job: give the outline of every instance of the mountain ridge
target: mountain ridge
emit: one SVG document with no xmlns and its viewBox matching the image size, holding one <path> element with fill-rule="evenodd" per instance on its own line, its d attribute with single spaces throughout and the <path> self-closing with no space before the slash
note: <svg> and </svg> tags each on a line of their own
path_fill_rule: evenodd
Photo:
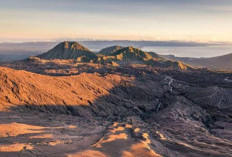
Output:
<svg viewBox="0 0 232 157">
<path fill-rule="evenodd" d="M 115 66 L 117 66 L 125 64 L 141 64 L 160 67 L 161 68 L 172 68 L 186 70 L 186 69 L 190 69 L 190 66 L 184 64 L 179 62 L 168 60 L 163 58 L 157 54 L 149 54 L 149 53 L 137 48 L 130 46 L 127 47 L 115 46 L 105 48 L 98 53 L 94 53 L 92 52 L 87 48 L 76 42 L 62 42 L 46 53 L 43 54 L 36 57 L 43 59 L 59 59 L 63 60 L 68 59 L 73 59 L 77 61 L 78 62 L 93 63 L 104 64 L 109 64 Z M 37 60 L 39 59 L 34 59 Z"/>
</svg>

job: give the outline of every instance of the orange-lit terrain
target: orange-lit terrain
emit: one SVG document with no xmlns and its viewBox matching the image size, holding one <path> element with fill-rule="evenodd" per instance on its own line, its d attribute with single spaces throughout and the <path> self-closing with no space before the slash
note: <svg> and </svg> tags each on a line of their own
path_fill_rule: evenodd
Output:
<svg viewBox="0 0 232 157">
<path fill-rule="evenodd" d="M 57 157 L 111 157 L 135 157 L 146 156 L 150 157 L 171 156 L 198 156 L 232 156 L 232 83 L 228 80 L 232 77 L 231 73 L 223 73 L 213 72 L 206 69 L 195 69 L 183 63 L 166 59 L 156 55 L 152 56 L 148 53 L 132 47 L 119 47 L 104 49 L 104 53 L 94 54 L 88 49 L 76 43 L 64 42 L 54 49 L 45 54 L 20 61 L 1 64 L 0 71 L 0 157 L 36 157 L 40 156 Z M 87 51 L 87 55 L 82 55 Z"/>
</svg>

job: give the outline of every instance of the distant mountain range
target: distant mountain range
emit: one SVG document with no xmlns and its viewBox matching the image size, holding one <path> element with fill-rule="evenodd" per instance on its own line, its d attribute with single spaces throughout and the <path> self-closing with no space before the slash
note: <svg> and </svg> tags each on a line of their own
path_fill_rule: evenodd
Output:
<svg viewBox="0 0 232 157">
<path fill-rule="evenodd" d="M 210 45 L 207 43 L 201 43 L 189 42 L 169 41 L 139 41 L 119 40 L 89 40 L 83 41 L 83 40 L 79 42 L 79 43 L 86 46 L 95 52 L 105 47 L 109 47 L 115 45 L 119 45 L 124 47 L 131 46 L 135 47 L 140 48 L 148 46 L 201 46 Z M 37 55 L 50 49 L 59 43 L 58 41 L 55 41 L 51 42 L 32 42 L 12 43 L 10 42 L 0 43 L 0 55 L 26 55 L 30 56 Z"/>
<path fill-rule="evenodd" d="M 66 60 L 67 59 L 73 59 L 79 62 L 99 63 L 102 64 L 110 64 L 116 66 L 116 65 L 129 64 L 133 63 L 134 64 L 143 64 L 158 67 L 167 68 L 182 69 L 186 69 L 191 68 L 191 67 L 180 62 L 171 60 L 168 60 L 154 53 L 152 54 L 133 47 L 131 46 L 128 47 L 116 46 L 105 48 L 97 53 L 92 52 L 87 48 L 76 42 L 68 42 L 66 41 L 59 44 L 52 49 L 45 53 L 37 56 L 38 58 L 43 59 L 49 60 L 56 59 Z"/>
<path fill-rule="evenodd" d="M 230 71 L 232 70 L 232 53 L 230 54 L 229 54 L 221 56 L 209 58 L 199 58 L 181 57 L 177 57 L 173 55 L 164 55 L 162 56 L 168 59 L 171 59 L 183 62 L 192 66 L 204 68 L 208 68 L 212 70 Z"/>
</svg>

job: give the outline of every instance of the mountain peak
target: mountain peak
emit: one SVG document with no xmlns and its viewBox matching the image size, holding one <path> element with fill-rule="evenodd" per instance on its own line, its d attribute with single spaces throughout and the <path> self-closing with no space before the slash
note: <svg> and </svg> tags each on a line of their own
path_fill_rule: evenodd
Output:
<svg viewBox="0 0 232 157">
<path fill-rule="evenodd" d="M 116 56 L 117 56 L 118 59 L 125 60 L 142 60 L 140 61 L 147 60 L 152 59 L 152 58 L 149 54 L 144 51 L 141 50 L 137 48 L 135 48 L 131 46 L 127 47 L 120 49 L 111 55 Z"/>
<path fill-rule="evenodd" d="M 90 50 L 77 42 L 73 41 L 65 41 L 61 43 L 57 46 L 61 45 L 59 46 L 62 46 L 64 49 L 75 50 L 90 51 Z"/>
<path fill-rule="evenodd" d="M 77 42 L 71 41 L 72 42 L 66 41 L 60 43 L 52 49 L 47 52 L 43 54 L 38 56 L 39 58 L 46 59 L 76 59 L 80 57 L 87 57 L 89 61 L 90 60 L 97 57 L 96 55 L 87 48 L 83 46 Z"/>
<path fill-rule="evenodd" d="M 126 50 L 130 52 L 135 52 L 136 50 L 140 50 L 131 46 L 127 46 L 129 47 L 125 47 L 125 51 Z"/>
</svg>

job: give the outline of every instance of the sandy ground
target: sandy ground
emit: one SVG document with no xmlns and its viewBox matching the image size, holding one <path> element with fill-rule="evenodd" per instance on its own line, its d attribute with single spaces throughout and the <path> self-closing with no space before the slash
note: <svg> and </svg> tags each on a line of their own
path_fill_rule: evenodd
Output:
<svg viewBox="0 0 232 157">
<path fill-rule="evenodd" d="M 100 138 L 102 133 L 106 129 L 98 123 L 102 123 L 95 121 L 94 122 L 77 118 L 72 116 L 38 113 L 12 113 L 2 112 L 0 115 L 1 122 L 0 127 L 0 156 L 7 157 L 7 156 L 12 157 L 19 155 L 24 157 L 26 152 L 30 156 L 66 156 L 63 154 L 70 152 L 79 150 L 91 145 Z"/>
<path fill-rule="evenodd" d="M 149 136 L 146 132 L 141 132 L 141 130 L 129 124 L 123 123 L 105 121 L 98 119 L 90 120 L 71 116 L 41 113 L 35 113 L 2 112 L 0 115 L 1 120 L 0 129 L 0 156 L 5 157 L 14 157 L 19 156 L 23 157 L 46 156 L 62 157 L 66 156 L 68 157 L 109 156 L 121 156 L 125 157 L 142 156 L 161 156 L 149 147 L 150 143 Z M 133 133 L 139 133 L 143 136 L 139 140 L 133 137 Z"/>
</svg>

